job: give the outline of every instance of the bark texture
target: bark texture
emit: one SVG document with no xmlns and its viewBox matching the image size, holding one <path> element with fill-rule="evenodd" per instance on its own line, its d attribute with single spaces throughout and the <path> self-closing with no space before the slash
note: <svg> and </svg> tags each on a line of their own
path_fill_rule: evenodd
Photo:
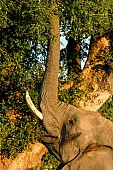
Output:
<svg viewBox="0 0 113 170">
<path fill-rule="evenodd" d="M 75 41 L 74 39 L 70 37 L 66 48 L 67 48 L 67 62 L 68 70 L 68 74 L 72 73 L 70 72 L 79 73 L 81 71 L 81 67 L 80 56 L 80 44 L 82 44 L 78 41 Z"/>
<path fill-rule="evenodd" d="M 82 100 L 78 100 L 78 105 L 82 108 L 87 110 L 96 111 L 101 107 L 110 96 L 113 92 L 113 67 L 112 69 L 111 65 L 113 66 L 113 58 L 111 61 L 107 62 L 106 55 L 113 55 L 113 48 L 112 31 L 110 31 L 100 37 L 99 35 L 92 36 L 90 46 L 88 57 L 87 61 L 83 70 L 80 75 L 80 78 L 83 79 L 83 80 L 81 84 L 75 84 L 72 82 L 69 84 L 65 84 L 62 88 L 61 86 L 61 90 L 66 89 L 68 89 L 72 87 L 77 87 L 77 86 L 81 89 L 86 90 L 86 94 L 84 96 L 83 94 Z"/>
<path fill-rule="evenodd" d="M 106 61 L 105 63 L 105 58 L 107 54 L 110 54 L 110 48 L 112 51 L 111 46 L 111 44 L 109 36 L 98 37 L 94 36 L 92 39 L 91 45 L 87 61 L 84 69 L 81 75 L 81 78 L 84 78 L 84 84 L 80 87 L 84 89 L 89 92 L 89 97 L 85 96 L 84 95 L 82 101 L 79 102 L 79 105 L 84 109 L 92 110 L 93 111 L 97 111 L 105 102 L 110 96 L 113 92 L 113 71 L 107 63 Z"/>
</svg>

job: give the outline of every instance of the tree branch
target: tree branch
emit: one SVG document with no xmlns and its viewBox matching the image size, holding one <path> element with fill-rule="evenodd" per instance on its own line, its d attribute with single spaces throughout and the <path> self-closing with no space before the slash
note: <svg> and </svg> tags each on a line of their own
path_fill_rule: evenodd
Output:
<svg viewBox="0 0 113 170">
<path fill-rule="evenodd" d="M 79 102 L 79 104 L 82 108 L 94 111 L 98 110 L 105 102 L 110 96 L 113 92 L 113 72 L 111 68 L 110 67 L 109 63 L 106 62 L 106 55 L 110 55 L 111 43 L 109 35 L 105 35 L 101 37 L 100 37 L 96 35 L 92 38 L 91 46 L 87 61 L 84 69 L 81 75 L 81 78 L 85 78 L 83 79 L 85 80 L 81 88 L 85 89 L 88 93 L 88 95 L 84 95 L 82 99 L 83 100 Z"/>
<path fill-rule="evenodd" d="M 113 71 L 111 67 L 113 61 L 111 58 L 111 63 L 109 58 L 111 57 L 113 52 L 112 42 L 113 40 L 110 38 L 113 36 L 112 30 L 109 32 L 108 32 L 102 36 L 101 37 L 98 35 L 93 36 L 91 40 L 90 48 L 87 61 L 83 70 L 81 74 L 80 73 L 80 78 L 85 80 L 81 83 L 83 84 L 74 84 L 74 82 L 72 82 L 69 84 L 65 84 L 61 89 L 61 90 L 66 89 L 68 89 L 72 87 L 76 87 L 78 86 L 82 91 L 82 89 L 86 91 L 82 98 L 77 101 L 79 106 L 84 109 L 93 111 L 97 111 L 105 102 L 110 96 L 113 92 Z M 108 60 L 107 58 L 107 56 L 109 56 Z"/>
</svg>

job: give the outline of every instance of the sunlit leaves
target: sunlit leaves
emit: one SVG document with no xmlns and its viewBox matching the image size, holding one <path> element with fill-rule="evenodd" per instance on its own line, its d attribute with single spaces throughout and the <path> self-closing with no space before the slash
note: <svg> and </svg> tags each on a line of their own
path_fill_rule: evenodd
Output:
<svg viewBox="0 0 113 170">
<path fill-rule="evenodd" d="M 99 113 L 100 111 L 102 115 L 108 119 L 110 119 L 113 123 L 113 94 L 106 102 L 99 110 Z"/>
<path fill-rule="evenodd" d="M 102 0 L 104 1 L 97 0 L 99 1 L 89 0 L 86 1 L 82 0 L 76 0 L 72 1 L 63 1 L 63 20 L 68 20 L 62 23 L 64 23 L 63 28 L 67 32 L 66 28 L 68 29 L 69 26 L 69 34 L 70 32 L 75 40 L 78 35 L 79 35 L 83 36 L 84 34 L 88 35 L 88 36 L 97 32 L 103 33 L 104 31 L 109 29 L 113 24 L 112 17 L 113 19 L 113 2 L 110 1 L 112 0 L 106 1 Z"/>
<path fill-rule="evenodd" d="M 12 155 L 14 156 L 28 145 L 29 142 L 34 140 L 38 138 L 38 133 L 40 132 L 41 128 L 40 122 L 38 120 L 30 111 L 26 104 L 25 97 L 25 91 L 29 90 L 31 96 L 35 104 L 38 108 L 40 90 L 44 72 L 43 66 L 41 60 L 46 60 L 44 57 L 47 55 L 48 41 L 52 38 L 49 31 L 51 27 L 50 22 L 51 17 L 54 13 L 60 16 L 61 25 L 61 29 L 65 35 L 66 34 L 67 38 L 71 35 L 75 39 L 83 37 L 83 35 L 88 36 L 95 33 L 99 32 L 103 33 L 106 29 L 107 30 L 113 26 L 113 0 L 107 0 L 109 1 L 101 0 L 103 1 L 97 0 L 78 0 L 74 1 L 70 0 L 57 0 L 58 4 L 57 8 L 53 10 L 52 5 L 55 0 L 48 1 L 42 0 L 39 1 L 35 0 L 2 0 L 0 10 L 1 8 L 1 21 L 0 21 L 2 41 L 1 52 L 1 66 L 2 70 L 1 85 L 2 107 L 1 121 L 2 125 L 2 143 L 2 153 L 8 155 L 8 156 Z M 82 97 L 83 91 L 80 91 L 76 88 L 72 88 L 68 91 L 64 91 L 59 94 L 62 101 L 76 105 L 76 99 Z M 79 81 L 78 77 L 72 75 L 71 80 Z M 107 57 L 106 63 L 113 61 L 109 56 L 105 56 Z M 106 117 L 110 118 L 107 113 Z M 40 60 L 40 56 L 44 56 Z M 112 113 L 112 108 L 109 112 Z M 45 61 L 43 62 L 45 65 Z"/>
</svg>

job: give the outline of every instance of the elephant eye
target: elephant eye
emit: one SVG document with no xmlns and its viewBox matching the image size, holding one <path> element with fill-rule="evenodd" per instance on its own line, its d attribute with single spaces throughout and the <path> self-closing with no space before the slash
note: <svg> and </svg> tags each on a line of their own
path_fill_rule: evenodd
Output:
<svg viewBox="0 0 113 170">
<path fill-rule="evenodd" d="M 76 122 L 76 120 L 74 119 L 70 119 L 68 123 L 70 124 L 68 125 L 74 126 Z"/>
</svg>

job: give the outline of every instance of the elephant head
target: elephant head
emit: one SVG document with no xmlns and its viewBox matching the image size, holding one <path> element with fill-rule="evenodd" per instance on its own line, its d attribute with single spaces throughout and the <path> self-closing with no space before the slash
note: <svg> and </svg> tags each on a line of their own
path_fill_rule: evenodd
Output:
<svg viewBox="0 0 113 170">
<path fill-rule="evenodd" d="M 49 135 L 43 137 L 42 140 L 43 142 L 60 161 L 64 164 L 69 164 L 78 161 L 80 162 L 77 164 L 83 164 L 81 160 L 82 156 L 91 147 L 96 148 L 96 145 L 99 151 L 101 147 L 113 148 L 113 123 L 108 120 L 102 117 L 99 112 L 94 112 L 80 109 L 73 106 L 60 101 L 59 101 L 57 92 L 58 90 L 58 72 L 59 68 L 60 48 L 60 36 L 59 19 L 57 15 L 54 15 L 51 21 L 52 30 L 51 28 L 51 34 L 55 36 L 54 40 L 50 40 L 47 61 L 46 70 L 42 89 L 40 106 L 41 112 L 38 111 L 33 104 L 27 91 L 26 99 L 33 112 L 38 115 L 39 118 L 43 120 L 43 123 Z M 111 156 L 111 150 L 110 152 L 110 158 Z"/>
</svg>

